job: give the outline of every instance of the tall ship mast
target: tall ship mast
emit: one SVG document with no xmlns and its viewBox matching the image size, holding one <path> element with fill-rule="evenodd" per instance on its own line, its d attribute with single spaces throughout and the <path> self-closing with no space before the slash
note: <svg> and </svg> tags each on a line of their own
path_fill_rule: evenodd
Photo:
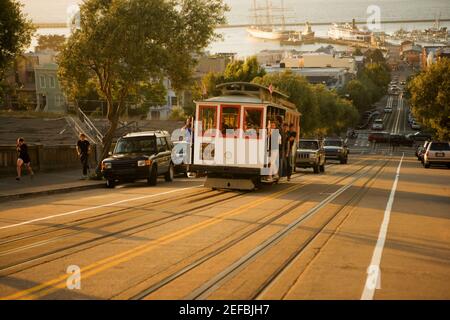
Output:
<svg viewBox="0 0 450 320">
<path fill-rule="evenodd" d="M 271 0 L 265 0 L 263 5 L 261 1 L 253 0 L 253 4 L 251 9 L 253 21 L 252 26 L 248 27 L 247 31 L 252 37 L 261 39 L 272 40 L 281 40 L 288 39 L 290 35 L 293 31 L 287 31 L 285 27 L 286 22 L 285 19 L 285 13 L 284 0 L 280 0 L 280 7 L 273 7 Z M 278 14 L 274 16 L 274 12 L 278 12 Z"/>
</svg>

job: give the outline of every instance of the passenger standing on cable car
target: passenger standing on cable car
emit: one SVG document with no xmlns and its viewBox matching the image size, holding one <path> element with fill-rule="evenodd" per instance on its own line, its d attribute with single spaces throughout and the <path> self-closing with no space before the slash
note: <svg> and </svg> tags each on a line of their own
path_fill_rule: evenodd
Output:
<svg viewBox="0 0 450 320">
<path fill-rule="evenodd" d="M 295 126 L 292 122 L 289 126 L 288 134 L 287 151 L 286 161 L 287 163 L 287 181 L 290 181 L 294 165 L 294 161 L 293 150 L 295 150 L 295 141 L 297 134 L 295 130 Z"/>
<path fill-rule="evenodd" d="M 277 116 L 277 128 L 279 131 L 279 144 L 278 148 L 279 158 L 279 170 L 278 172 L 280 177 L 284 177 L 285 175 L 285 165 L 283 147 L 285 140 L 285 134 L 283 128 L 283 120 L 281 116 Z"/>
</svg>

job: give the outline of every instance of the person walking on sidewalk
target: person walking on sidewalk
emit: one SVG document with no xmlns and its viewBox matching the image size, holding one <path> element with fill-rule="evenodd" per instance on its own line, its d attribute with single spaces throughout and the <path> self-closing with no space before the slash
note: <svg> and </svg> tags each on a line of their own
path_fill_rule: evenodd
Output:
<svg viewBox="0 0 450 320">
<path fill-rule="evenodd" d="M 80 137 L 80 139 L 77 143 L 77 152 L 81 162 L 82 166 L 82 174 L 83 174 L 82 178 L 85 179 L 87 178 L 89 167 L 89 162 L 90 144 L 88 140 L 86 138 L 85 134 L 81 133 L 79 137 Z"/>
<path fill-rule="evenodd" d="M 20 181 L 21 177 L 22 167 L 24 164 L 28 170 L 30 174 L 30 177 L 33 178 L 34 174 L 34 173 L 31 166 L 31 161 L 30 157 L 28 153 L 28 148 L 23 138 L 18 138 L 16 144 L 16 149 L 18 154 L 17 165 L 17 176 L 15 180 Z"/>
</svg>

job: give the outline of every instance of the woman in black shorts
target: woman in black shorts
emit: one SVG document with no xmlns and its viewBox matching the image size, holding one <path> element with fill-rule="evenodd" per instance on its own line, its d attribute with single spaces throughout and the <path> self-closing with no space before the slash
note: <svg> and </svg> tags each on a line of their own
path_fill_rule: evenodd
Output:
<svg viewBox="0 0 450 320">
<path fill-rule="evenodd" d="M 18 138 L 17 143 L 17 150 L 18 154 L 17 165 L 17 175 L 16 180 L 20 180 L 21 176 L 22 164 L 26 166 L 29 172 L 31 177 L 33 177 L 34 173 L 31 167 L 31 160 L 29 155 L 27 146 L 25 143 L 23 138 Z"/>
</svg>

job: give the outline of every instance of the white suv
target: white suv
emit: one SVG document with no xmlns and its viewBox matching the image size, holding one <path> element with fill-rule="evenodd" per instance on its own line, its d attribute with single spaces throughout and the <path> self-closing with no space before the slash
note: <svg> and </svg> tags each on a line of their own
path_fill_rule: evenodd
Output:
<svg viewBox="0 0 450 320">
<path fill-rule="evenodd" d="M 447 165 L 447 167 L 450 167 L 450 146 L 449 142 L 438 142 L 434 141 L 429 143 L 424 153 L 423 160 L 423 164 L 425 168 L 429 168 L 433 164 L 438 164 Z"/>
</svg>

